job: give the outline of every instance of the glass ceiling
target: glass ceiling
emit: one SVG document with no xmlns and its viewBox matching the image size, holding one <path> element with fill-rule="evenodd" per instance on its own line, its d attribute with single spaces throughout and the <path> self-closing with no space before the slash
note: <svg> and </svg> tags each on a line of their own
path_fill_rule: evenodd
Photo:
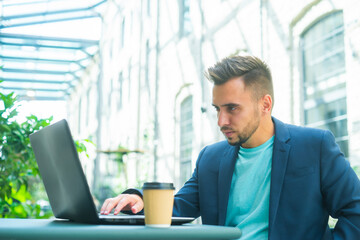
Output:
<svg viewBox="0 0 360 240">
<path fill-rule="evenodd" d="M 0 80 L 0 91 L 6 94 L 14 91 L 22 100 L 65 100 L 79 80 L 84 70 L 98 50 L 98 43 L 101 31 L 101 20 L 100 13 L 102 4 L 107 0 L 1 0 L 0 5 Z"/>
</svg>

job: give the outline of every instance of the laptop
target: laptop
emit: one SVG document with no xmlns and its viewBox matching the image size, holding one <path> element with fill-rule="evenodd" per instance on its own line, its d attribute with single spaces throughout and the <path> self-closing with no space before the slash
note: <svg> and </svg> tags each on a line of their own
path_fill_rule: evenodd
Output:
<svg viewBox="0 0 360 240">
<path fill-rule="evenodd" d="M 30 135 L 30 140 L 35 156 L 51 207 L 55 217 L 61 219 L 67 219 L 76 222 L 96 224 L 133 224 L 140 225 L 144 224 L 144 215 L 100 215 L 97 211 L 85 176 L 76 149 L 67 121 L 65 119 L 46 127 Z M 181 224 L 191 222 L 195 218 L 187 217 L 172 217 L 172 224 Z"/>
</svg>

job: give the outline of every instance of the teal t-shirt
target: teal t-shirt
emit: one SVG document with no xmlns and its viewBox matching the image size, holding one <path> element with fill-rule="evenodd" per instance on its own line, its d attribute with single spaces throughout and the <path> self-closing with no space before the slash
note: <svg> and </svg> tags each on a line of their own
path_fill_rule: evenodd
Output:
<svg viewBox="0 0 360 240">
<path fill-rule="evenodd" d="M 269 201 L 270 191 L 271 171 L 272 159 L 274 136 L 263 144 L 254 148 L 240 148 L 233 175 L 228 203 L 225 226 L 238 226 L 242 231 L 241 240 L 251 239 L 252 240 L 263 240 L 268 239 L 269 211 Z"/>
</svg>

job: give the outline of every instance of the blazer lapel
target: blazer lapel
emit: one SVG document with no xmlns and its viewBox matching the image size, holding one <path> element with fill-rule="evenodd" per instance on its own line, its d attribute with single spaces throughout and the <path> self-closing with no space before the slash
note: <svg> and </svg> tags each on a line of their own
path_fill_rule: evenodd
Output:
<svg viewBox="0 0 360 240">
<path fill-rule="evenodd" d="M 229 196 L 231 184 L 232 176 L 233 176 L 234 168 L 238 153 L 239 149 L 239 147 L 228 146 L 230 147 L 228 149 L 224 151 L 224 155 L 222 160 L 220 162 L 219 170 L 218 187 L 218 191 L 219 197 L 218 195 L 219 213 L 218 224 L 221 225 L 225 225 L 226 215 Z"/>
<path fill-rule="evenodd" d="M 270 193 L 269 216 L 269 239 L 270 239 L 272 227 L 274 223 L 279 204 L 285 174 L 287 166 L 288 158 L 290 149 L 290 145 L 286 143 L 290 140 L 290 135 L 287 128 L 285 124 L 274 118 L 273 117 L 273 121 L 275 125 L 275 137 L 272 161 L 271 182 Z"/>
</svg>

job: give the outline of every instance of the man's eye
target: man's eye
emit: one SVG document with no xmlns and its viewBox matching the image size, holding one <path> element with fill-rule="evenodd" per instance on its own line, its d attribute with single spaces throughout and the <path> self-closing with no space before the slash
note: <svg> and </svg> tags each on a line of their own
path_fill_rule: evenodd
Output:
<svg viewBox="0 0 360 240">
<path fill-rule="evenodd" d="M 228 110 L 230 111 L 234 111 L 238 108 L 234 107 L 229 107 Z"/>
</svg>

